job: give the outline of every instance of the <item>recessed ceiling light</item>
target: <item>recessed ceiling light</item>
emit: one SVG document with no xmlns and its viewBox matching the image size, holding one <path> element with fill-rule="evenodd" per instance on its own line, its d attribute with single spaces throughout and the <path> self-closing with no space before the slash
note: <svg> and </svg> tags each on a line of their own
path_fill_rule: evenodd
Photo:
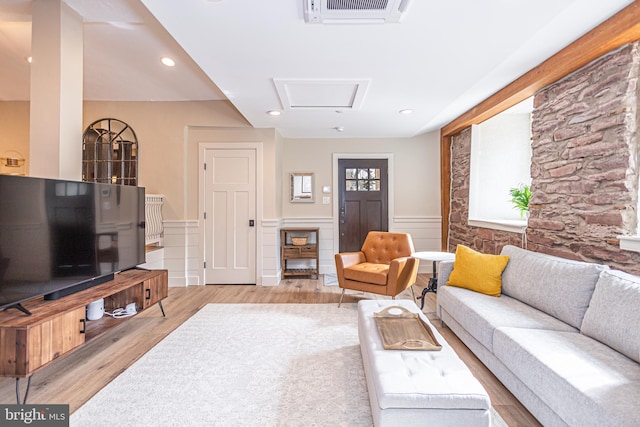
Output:
<svg viewBox="0 0 640 427">
<path fill-rule="evenodd" d="M 401 109 L 403 110 L 399 110 L 399 114 L 401 114 L 406 115 L 411 114 L 413 113 L 413 109 Z"/>
<path fill-rule="evenodd" d="M 165 65 L 169 67 L 171 67 L 175 66 L 175 62 L 172 58 L 168 57 L 163 57 L 161 60 L 161 62 Z"/>
<path fill-rule="evenodd" d="M 281 115 L 281 112 L 277 110 L 271 110 L 266 112 L 268 113 L 266 114 L 273 116 L 277 116 Z"/>
<path fill-rule="evenodd" d="M 32 63 L 32 58 L 33 57 L 29 56 L 26 58 L 27 62 Z"/>
</svg>

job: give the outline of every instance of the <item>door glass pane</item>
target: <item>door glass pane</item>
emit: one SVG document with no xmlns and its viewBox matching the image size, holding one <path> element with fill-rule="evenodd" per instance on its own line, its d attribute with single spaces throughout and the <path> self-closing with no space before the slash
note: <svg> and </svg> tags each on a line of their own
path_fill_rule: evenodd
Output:
<svg viewBox="0 0 640 427">
<path fill-rule="evenodd" d="M 368 191 L 369 187 L 369 181 L 365 180 L 358 180 L 358 191 Z"/>
<path fill-rule="evenodd" d="M 357 181 L 355 180 L 346 180 L 346 191 L 357 191 Z"/>
<path fill-rule="evenodd" d="M 380 181 L 378 180 L 370 180 L 369 183 L 369 190 L 372 191 L 380 191 Z"/>
<path fill-rule="evenodd" d="M 347 168 L 346 171 L 346 178 L 349 179 L 356 179 L 356 170 L 354 167 L 353 169 Z"/>
<path fill-rule="evenodd" d="M 370 169 L 369 172 L 369 178 L 372 179 L 380 179 L 380 169 L 376 168 L 374 169 Z"/>
<path fill-rule="evenodd" d="M 358 179 L 367 179 L 368 177 L 368 169 L 358 169 Z"/>
</svg>

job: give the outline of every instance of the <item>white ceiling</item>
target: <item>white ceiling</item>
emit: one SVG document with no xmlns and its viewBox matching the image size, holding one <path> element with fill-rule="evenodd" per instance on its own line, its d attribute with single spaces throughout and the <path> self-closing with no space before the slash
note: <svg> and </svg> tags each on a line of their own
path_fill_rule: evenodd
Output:
<svg viewBox="0 0 640 427">
<path fill-rule="evenodd" d="M 400 23 L 376 24 L 307 24 L 303 19 L 304 0 L 63 0 L 84 18 L 84 98 L 90 100 L 164 101 L 169 100 L 229 100 L 255 128 L 276 128 L 284 137 L 301 138 L 409 137 L 439 128 L 541 62 L 629 4 L 631 0 L 411 0 Z M 31 0 L 0 0 L 0 100 L 29 100 L 29 65 L 24 58 L 30 56 Z M 163 55 L 173 56 L 178 65 L 168 69 L 158 62 Z M 277 118 L 266 114 L 270 109 L 283 112 Z M 414 109 L 413 115 L 398 114 L 401 109 Z"/>
</svg>

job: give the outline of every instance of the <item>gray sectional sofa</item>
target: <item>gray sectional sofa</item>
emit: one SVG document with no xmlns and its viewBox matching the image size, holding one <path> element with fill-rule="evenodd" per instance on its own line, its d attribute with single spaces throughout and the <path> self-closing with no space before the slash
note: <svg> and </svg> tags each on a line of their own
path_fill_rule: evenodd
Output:
<svg viewBox="0 0 640 427">
<path fill-rule="evenodd" d="M 596 264 L 572 261 L 506 245 L 501 254 L 511 257 L 502 276 L 502 293 L 500 297 L 493 297 L 462 288 L 445 285 L 454 262 L 441 262 L 439 269 L 439 286 L 437 296 L 438 317 L 450 328 L 541 423 L 546 426 L 640 426 L 640 278 Z"/>
</svg>

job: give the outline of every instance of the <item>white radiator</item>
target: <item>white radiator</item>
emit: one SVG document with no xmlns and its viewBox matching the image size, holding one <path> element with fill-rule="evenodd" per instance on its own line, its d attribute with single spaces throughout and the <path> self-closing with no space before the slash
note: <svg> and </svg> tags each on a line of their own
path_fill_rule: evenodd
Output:
<svg viewBox="0 0 640 427">
<path fill-rule="evenodd" d="M 145 203 L 146 238 L 144 242 L 148 245 L 153 244 L 161 245 L 161 241 L 163 233 L 163 228 L 162 207 L 165 195 L 149 194 L 147 193 Z"/>
</svg>

